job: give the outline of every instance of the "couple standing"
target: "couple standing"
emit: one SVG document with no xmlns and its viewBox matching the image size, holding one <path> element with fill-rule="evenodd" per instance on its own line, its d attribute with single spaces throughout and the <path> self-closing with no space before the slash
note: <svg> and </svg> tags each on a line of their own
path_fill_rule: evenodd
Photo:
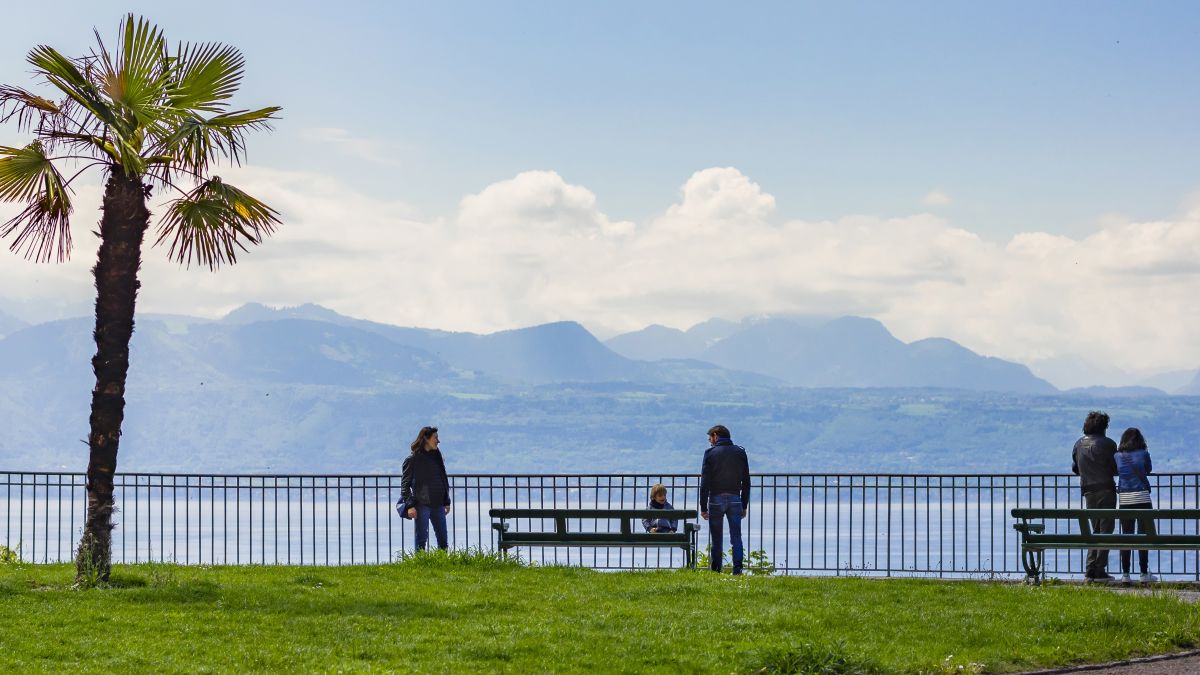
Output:
<svg viewBox="0 0 1200 675">
<path fill-rule="evenodd" d="M 1084 435 L 1075 443 L 1072 454 L 1072 472 L 1079 476 L 1086 509 L 1149 509 L 1153 508 L 1148 477 L 1152 472 L 1152 465 L 1146 442 L 1140 430 L 1132 427 L 1125 430 L 1119 445 L 1106 436 L 1110 418 L 1104 412 L 1092 411 L 1087 415 L 1082 430 Z M 1093 549 L 1088 551 L 1085 573 L 1086 580 L 1095 583 L 1112 583 L 1118 580 L 1107 573 L 1108 549 Z M 1138 550 L 1140 581 L 1151 584 L 1159 579 L 1149 571 L 1149 550 Z M 1091 519 L 1092 531 L 1097 534 L 1112 534 L 1115 524 L 1112 518 Z M 1131 550 L 1121 550 L 1122 582 L 1130 583 L 1131 561 Z M 1121 530 L 1123 534 L 1132 534 L 1135 530 L 1142 531 L 1142 520 L 1121 518 Z M 1113 477 L 1120 477 L 1115 483 Z"/>
</svg>

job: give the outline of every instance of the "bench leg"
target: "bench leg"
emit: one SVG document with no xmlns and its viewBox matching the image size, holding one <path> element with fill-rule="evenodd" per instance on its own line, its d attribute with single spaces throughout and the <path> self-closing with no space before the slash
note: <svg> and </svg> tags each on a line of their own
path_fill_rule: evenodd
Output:
<svg viewBox="0 0 1200 675">
<path fill-rule="evenodd" d="M 1044 563 L 1044 551 L 1038 550 L 1028 550 L 1022 549 L 1022 561 L 1027 575 L 1025 583 L 1039 586 L 1042 574 L 1042 567 Z"/>
</svg>

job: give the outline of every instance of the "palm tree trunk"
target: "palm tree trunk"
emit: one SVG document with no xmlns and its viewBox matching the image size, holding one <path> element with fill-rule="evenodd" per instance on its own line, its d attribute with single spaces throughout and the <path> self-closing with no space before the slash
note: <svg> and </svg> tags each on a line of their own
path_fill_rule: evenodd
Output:
<svg viewBox="0 0 1200 675">
<path fill-rule="evenodd" d="M 97 348 L 92 364 L 96 379 L 92 397 L 89 440 L 90 457 L 87 473 L 87 511 L 82 535 L 76 555 L 77 583 L 90 580 L 107 581 L 111 567 L 111 533 L 113 529 L 113 485 L 125 403 L 124 395 L 129 362 L 129 345 L 132 338 L 142 243 L 150 215 L 146 205 L 147 195 L 140 177 L 127 177 L 121 167 L 113 165 L 105 190 L 100 227 L 101 244 L 93 271 L 97 292 L 94 336 Z"/>
</svg>

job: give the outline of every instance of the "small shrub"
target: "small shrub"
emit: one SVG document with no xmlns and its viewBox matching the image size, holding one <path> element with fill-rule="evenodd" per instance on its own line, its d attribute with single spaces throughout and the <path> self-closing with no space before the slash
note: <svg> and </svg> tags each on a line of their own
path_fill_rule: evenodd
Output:
<svg viewBox="0 0 1200 675">
<path fill-rule="evenodd" d="M 0 564 L 16 564 L 20 562 L 20 545 L 18 544 L 15 548 L 11 548 L 6 545 L 0 545 Z"/>
<path fill-rule="evenodd" d="M 844 642 L 840 641 L 832 645 L 817 645 L 806 643 L 789 648 L 774 648 L 750 653 L 749 666 L 742 672 L 757 674 L 802 675 L 880 675 L 887 672 L 876 663 L 864 657 L 848 653 Z"/>
<path fill-rule="evenodd" d="M 769 575 L 774 573 L 776 568 L 766 552 L 762 549 L 744 552 L 743 571 L 752 575 Z M 709 548 L 697 552 L 697 560 L 696 567 L 700 570 L 707 570 L 710 564 Z M 725 560 L 729 564 L 723 564 L 722 573 L 732 574 L 732 548 L 726 552 Z"/>
</svg>

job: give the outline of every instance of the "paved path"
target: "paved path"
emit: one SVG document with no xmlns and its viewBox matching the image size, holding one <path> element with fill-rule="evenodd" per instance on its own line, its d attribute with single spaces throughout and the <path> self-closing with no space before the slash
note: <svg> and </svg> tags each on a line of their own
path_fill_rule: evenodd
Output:
<svg viewBox="0 0 1200 675">
<path fill-rule="evenodd" d="M 1099 664 L 1052 670 L 1033 671 L 1039 675 L 1047 675 L 1063 673 L 1080 673 L 1109 675 L 1118 673 L 1136 675 L 1194 675 L 1200 672 L 1200 651 L 1191 651 L 1185 656 L 1154 657 L 1110 664 Z"/>
</svg>

